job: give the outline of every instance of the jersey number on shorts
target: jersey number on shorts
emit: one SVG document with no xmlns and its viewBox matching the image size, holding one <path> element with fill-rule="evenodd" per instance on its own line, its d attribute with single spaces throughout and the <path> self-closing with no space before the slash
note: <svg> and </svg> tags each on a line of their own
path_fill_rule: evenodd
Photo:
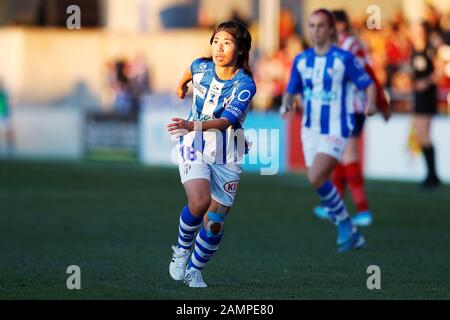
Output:
<svg viewBox="0 0 450 320">
<path fill-rule="evenodd" d="M 181 146 L 180 149 L 181 157 L 182 157 L 184 161 L 195 161 L 197 157 L 196 154 L 196 152 L 194 148 L 190 146 Z"/>
</svg>

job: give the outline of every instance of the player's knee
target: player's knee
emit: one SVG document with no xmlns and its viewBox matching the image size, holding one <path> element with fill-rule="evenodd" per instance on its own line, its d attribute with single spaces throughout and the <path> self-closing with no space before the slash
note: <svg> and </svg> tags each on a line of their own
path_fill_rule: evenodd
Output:
<svg viewBox="0 0 450 320">
<path fill-rule="evenodd" d="M 225 214 L 219 214 L 211 212 L 208 212 L 207 216 L 207 220 L 205 224 L 207 233 L 210 235 L 215 236 L 219 235 L 223 232 L 224 224 Z"/>
<path fill-rule="evenodd" d="M 311 171 L 310 170 L 307 174 L 308 179 L 310 183 L 313 187 L 318 188 L 323 185 L 323 183 L 326 181 L 320 175 Z"/>
<path fill-rule="evenodd" d="M 189 204 L 189 208 L 191 212 L 195 215 L 203 215 L 208 209 L 210 205 L 211 201 L 211 197 L 206 195 L 204 196 L 199 196 L 194 198 L 196 199 L 190 199 Z"/>
</svg>

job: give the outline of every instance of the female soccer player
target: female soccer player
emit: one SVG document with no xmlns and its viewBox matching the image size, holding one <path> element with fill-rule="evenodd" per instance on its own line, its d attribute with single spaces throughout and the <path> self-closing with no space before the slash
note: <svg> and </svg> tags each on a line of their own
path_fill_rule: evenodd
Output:
<svg viewBox="0 0 450 320">
<path fill-rule="evenodd" d="M 283 98 L 282 113 L 292 109 L 295 95 L 301 94 L 304 111 L 302 126 L 302 138 L 303 150 L 308 171 L 307 175 L 310 182 L 317 192 L 323 204 L 328 210 L 330 220 L 336 224 L 338 230 L 337 243 L 339 252 L 362 247 L 365 241 L 350 219 L 342 199 L 335 187 L 329 179 L 333 169 L 340 161 L 350 135 L 353 129 L 353 120 L 346 100 L 347 86 L 352 82 L 358 89 L 367 91 L 367 103 L 365 111 L 366 115 L 372 115 L 375 111 L 376 90 L 372 80 L 352 54 L 339 48 L 334 45 L 337 35 L 335 21 L 332 13 L 324 9 L 320 9 L 312 13 L 309 19 L 309 29 L 313 46 L 299 55 L 294 59 L 287 91 Z"/>
<path fill-rule="evenodd" d="M 366 192 L 364 186 L 364 180 L 360 158 L 360 151 L 358 145 L 358 140 L 362 133 L 365 120 L 364 110 L 366 101 L 366 96 L 364 91 L 359 91 L 353 84 L 348 87 L 348 102 L 352 107 L 350 111 L 353 115 L 354 119 L 354 127 L 341 161 L 333 170 L 333 183 L 342 197 L 344 196 L 346 187 L 350 189 L 353 201 L 358 212 L 352 218 L 353 223 L 358 226 L 367 226 L 371 224 L 373 219 L 370 211 Z M 376 86 L 377 92 L 376 106 L 378 110 L 382 112 L 386 122 L 390 116 L 390 109 L 382 87 L 375 77 L 375 74 L 370 64 L 370 58 L 363 45 L 352 32 L 350 22 L 347 13 L 343 10 L 337 10 L 332 12 L 335 18 L 338 35 L 338 44 L 341 49 L 351 52 L 371 77 Z M 328 219 L 328 213 L 325 207 L 320 206 L 313 209 L 318 218 Z"/>
<path fill-rule="evenodd" d="M 182 209 L 180 216 L 178 242 L 177 246 L 173 246 L 173 256 L 169 266 L 169 273 L 174 280 L 184 280 L 189 287 L 207 287 L 200 272 L 217 250 L 223 234 L 225 217 L 232 207 L 241 173 L 241 167 L 238 162 L 248 149 L 241 129 L 250 103 L 256 91 L 256 87 L 248 64 L 251 45 L 251 35 L 244 25 L 236 21 L 223 22 L 216 27 L 210 40 L 211 50 L 211 58 L 202 58 L 195 60 L 185 72 L 178 85 L 177 94 L 183 100 L 188 90 L 187 84 L 192 80 L 193 86 L 193 102 L 191 112 L 187 120 L 174 118 L 168 126 L 169 133 L 180 136 L 179 151 L 179 171 L 189 203 Z M 191 248 L 195 237 L 195 246 L 191 255 Z M 196 231 L 201 228 L 200 232 L 195 236 Z"/>
</svg>

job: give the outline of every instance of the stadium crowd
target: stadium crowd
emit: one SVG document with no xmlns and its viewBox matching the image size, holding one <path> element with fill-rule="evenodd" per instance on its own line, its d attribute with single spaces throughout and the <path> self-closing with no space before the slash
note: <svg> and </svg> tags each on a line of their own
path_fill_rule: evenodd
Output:
<svg viewBox="0 0 450 320">
<path fill-rule="evenodd" d="M 412 78 L 413 70 L 412 65 L 412 56 L 413 48 L 411 36 L 411 25 L 406 19 L 402 11 L 396 11 L 388 21 L 383 21 L 381 28 L 371 30 L 366 27 L 366 20 L 367 16 L 363 14 L 350 15 L 352 27 L 357 37 L 362 40 L 371 57 L 371 61 L 376 75 L 391 97 L 393 112 L 408 112 L 412 110 L 412 91 L 413 87 Z M 255 54 L 254 68 L 256 72 L 256 79 L 259 90 L 253 104 L 255 110 L 264 111 L 278 108 L 280 104 L 280 93 L 284 91 L 289 75 L 289 65 L 295 55 L 307 47 L 308 43 L 300 33 L 300 22 L 288 8 L 281 9 L 279 34 L 280 42 L 280 49 L 271 56 L 259 56 Z M 448 114 L 447 98 L 450 88 L 450 12 L 443 13 L 428 5 L 424 21 L 430 26 L 430 42 L 436 53 L 434 61 L 438 88 L 438 112 Z"/>
</svg>

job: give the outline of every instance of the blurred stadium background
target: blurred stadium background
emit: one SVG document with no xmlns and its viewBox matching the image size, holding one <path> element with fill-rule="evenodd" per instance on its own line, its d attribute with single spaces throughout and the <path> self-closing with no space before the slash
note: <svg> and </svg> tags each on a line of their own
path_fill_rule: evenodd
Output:
<svg viewBox="0 0 450 320">
<path fill-rule="evenodd" d="M 449 298 L 450 162 L 450 1 L 400 0 L 335 0 L 226 0 L 0 0 L 0 91 L 10 132 L 0 137 L 0 298 L 239 298 L 280 299 L 315 298 Z M 190 105 L 189 97 L 181 103 L 174 94 L 178 78 L 196 57 L 208 55 L 211 28 L 217 23 L 233 17 L 249 25 L 254 40 L 251 60 L 258 89 L 245 127 L 279 129 L 279 156 L 270 165 L 279 168 L 279 175 L 262 177 L 257 171 L 269 165 L 261 159 L 254 165 L 246 164 L 237 203 L 229 222 L 223 248 L 205 273 L 217 287 L 195 295 L 170 281 L 166 271 L 178 213 L 185 200 L 171 155 L 174 144 L 164 128 L 172 116 L 186 116 Z M 304 177 L 305 168 L 299 138 L 300 114 L 284 123 L 277 112 L 286 83 L 292 58 L 309 45 L 305 18 L 318 7 L 348 10 L 353 26 L 371 53 L 375 70 L 391 99 L 394 111 L 392 119 L 386 124 L 378 114 L 368 121 L 361 142 L 364 152 L 364 168 L 376 223 L 367 231 L 368 249 L 340 257 L 327 245 L 334 242 L 325 224 L 315 220 L 311 212 L 316 200 Z M 425 19 L 431 23 L 438 37 L 437 68 L 443 73 L 439 85 L 439 115 L 434 118 L 432 133 L 437 152 L 437 169 L 445 185 L 433 191 L 420 190 L 415 184 L 425 176 L 425 166 L 412 127 L 412 91 L 408 26 L 411 21 Z M 72 292 L 65 288 L 65 268 L 72 263 L 83 269 L 83 290 Z M 384 276 L 382 292 L 367 291 L 365 267 L 380 264 Z M 367 7 L 376 4 L 381 10 L 381 30 L 366 29 Z M 67 30 L 66 23 L 71 14 L 65 11 L 72 4 L 81 8 L 81 30 Z M 250 279 L 245 272 L 260 260 Z M 240 266 L 231 262 L 239 258 Z"/>
</svg>

